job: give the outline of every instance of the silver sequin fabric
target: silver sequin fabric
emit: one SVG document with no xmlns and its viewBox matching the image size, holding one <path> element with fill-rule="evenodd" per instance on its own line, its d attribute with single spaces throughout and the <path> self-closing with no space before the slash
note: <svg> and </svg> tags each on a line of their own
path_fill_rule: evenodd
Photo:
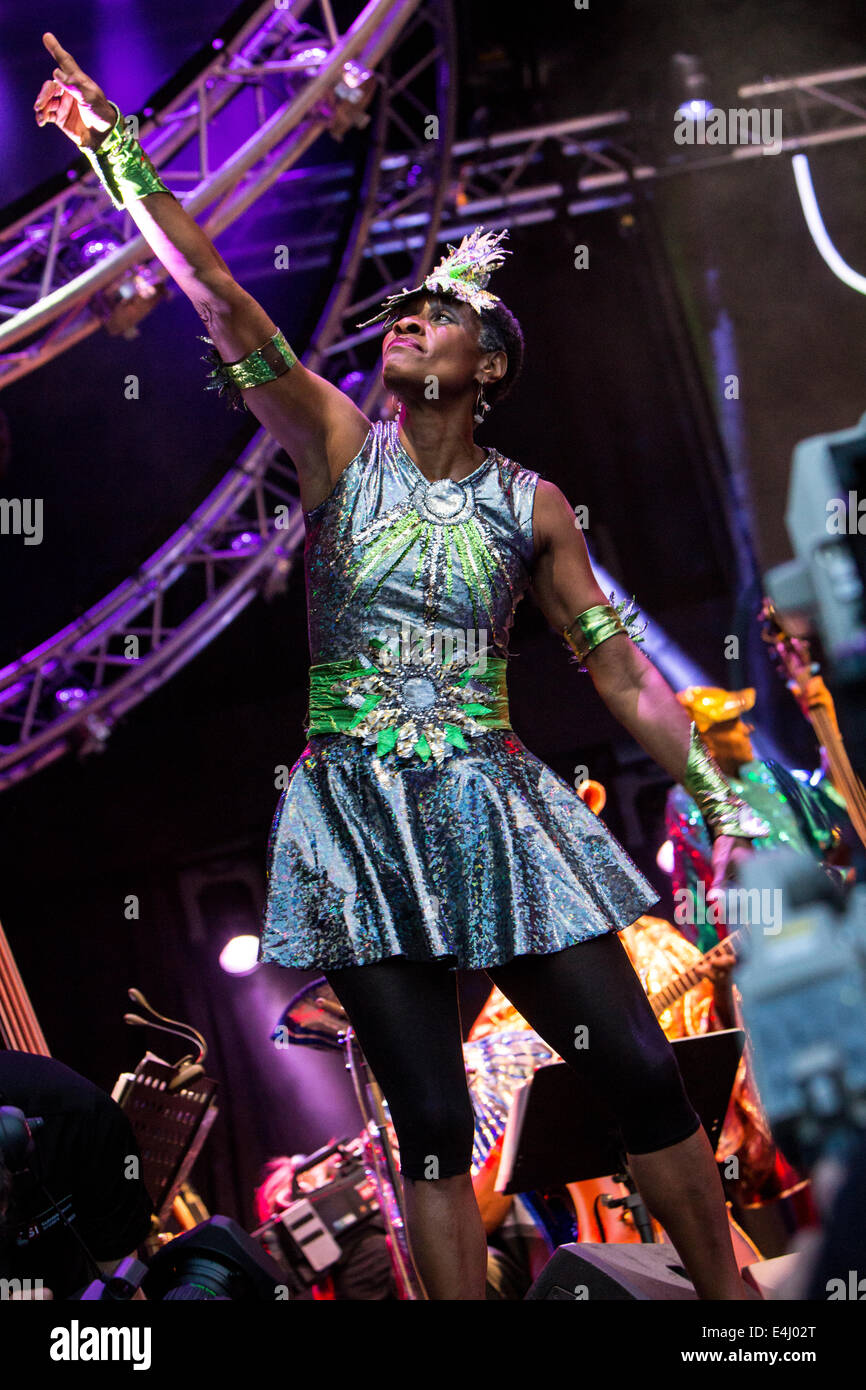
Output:
<svg viewBox="0 0 866 1390">
<path fill-rule="evenodd" d="M 392 754 L 379 758 L 374 747 L 346 734 L 313 735 L 292 768 L 275 814 L 267 849 L 268 895 L 259 959 L 297 968 L 334 969 L 400 955 L 415 961 L 444 958 L 452 968 L 490 968 L 520 955 L 552 952 L 630 924 L 659 897 L 612 835 L 569 785 L 538 759 L 510 729 L 489 729 L 438 764 Z M 532 509 L 538 476 L 490 448 L 481 466 L 451 489 L 429 484 L 400 443 L 395 420 L 374 423 L 360 453 L 343 471 L 328 499 L 306 514 L 305 568 L 311 660 L 318 664 L 357 656 L 372 637 L 405 624 L 484 634 L 489 654 L 506 658 L 514 611 L 530 583 L 533 558 Z M 385 534 L 405 539 L 382 552 Z"/>
</svg>

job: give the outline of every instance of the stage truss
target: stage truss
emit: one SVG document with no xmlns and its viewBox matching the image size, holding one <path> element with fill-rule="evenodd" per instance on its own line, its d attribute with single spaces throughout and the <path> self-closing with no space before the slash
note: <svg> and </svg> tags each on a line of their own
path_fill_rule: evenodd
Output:
<svg viewBox="0 0 866 1390">
<path fill-rule="evenodd" d="M 643 159 L 631 114 L 624 109 L 455 143 L 453 16 L 448 2 L 377 3 L 373 0 L 341 37 L 326 2 L 321 4 L 319 28 L 309 22 L 310 4 L 264 5 L 163 110 L 141 113 L 141 136 L 167 182 L 212 236 L 249 210 L 326 128 L 338 138 L 352 124 L 364 124 L 375 87 L 380 89 L 359 205 L 330 296 L 302 360 L 338 384 L 373 416 L 382 402 L 375 342 L 381 330 L 355 327 L 387 293 L 421 280 L 441 243 L 455 241 L 480 222 L 491 228 L 526 226 L 563 214 L 587 213 L 631 202 L 633 184 L 769 155 L 758 145 L 672 154 L 656 165 Z M 118 719 L 195 656 L 259 593 L 273 594 L 284 584 L 304 535 L 296 482 L 289 460 L 263 430 L 194 516 L 133 577 L 70 626 L 0 673 L 0 788 L 13 784 L 64 754 L 103 747 Z M 32 370 L 102 326 L 123 332 L 164 274 L 125 213 L 114 214 L 94 178 L 83 176 L 0 233 L 10 247 L 0 257 L 0 317 L 0 386 Z M 783 149 L 789 152 L 866 136 L 866 66 L 740 88 L 740 100 L 783 106 Z M 293 203 L 306 182 L 317 220 L 290 243 L 289 274 L 331 263 L 339 223 L 328 223 L 328 207 L 337 209 L 354 171 L 339 164 L 293 171 Z M 250 136 L 218 170 L 209 169 L 207 127 L 242 85 L 254 88 L 257 118 Z M 63 247 L 101 238 L 109 248 L 93 265 L 62 285 Z M 285 104 L 265 118 L 261 85 L 277 75 L 288 84 Z M 170 167 L 181 152 L 195 167 Z M 16 310 L 15 293 L 30 300 Z"/>
<path fill-rule="evenodd" d="M 454 38 L 449 0 L 371 0 L 343 36 L 337 33 L 328 0 L 322 0 L 320 30 L 309 25 L 310 4 L 264 5 L 210 65 L 164 109 L 142 119 L 141 137 L 169 185 L 212 236 L 246 211 L 326 129 L 339 137 L 349 123 L 366 123 L 365 107 L 379 90 L 364 186 L 336 284 L 304 361 L 340 371 L 344 320 L 362 271 L 368 296 L 375 300 L 424 274 L 438 233 L 454 128 Z M 304 531 L 293 468 L 273 440 L 261 430 L 234 467 L 182 528 L 126 582 L 50 640 L 0 671 L 0 787 L 10 786 L 73 749 L 86 752 L 103 747 L 119 717 L 159 687 L 219 633 L 257 593 L 273 594 L 285 583 Z M 41 293 L 0 328 L 0 385 L 37 368 L 100 326 L 106 290 L 117 296 L 106 326 L 118 332 L 135 320 L 134 302 L 165 276 L 140 236 L 130 234 L 125 213 L 115 213 L 100 187 L 83 174 L 79 186 L 53 196 L 41 222 L 34 212 L 5 229 L 4 239 L 21 238 L 2 268 L 19 276 L 29 257 L 42 255 Z M 285 100 L 215 172 L 208 169 L 207 121 L 231 99 L 230 87 L 288 74 L 292 80 Z M 372 223 L 411 208 L 426 230 L 412 247 L 399 237 L 362 267 L 354 251 Z M 62 234 L 101 242 L 109 248 L 91 268 L 55 290 L 49 281 L 60 272 Z M 180 171 L 163 162 L 193 143 L 199 167 Z M 317 227 L 327 218 L 327 200 L 314 200 Z M 28 348 L 10 353 L 10 345 L 40 334 Z M 33 283 L 19 278 L 19 293 L 33 295 Z M 432 116 L 437 139 L 426 138 Z M 407 186 L 406 170 L 419 171 Z"/>
</svg>

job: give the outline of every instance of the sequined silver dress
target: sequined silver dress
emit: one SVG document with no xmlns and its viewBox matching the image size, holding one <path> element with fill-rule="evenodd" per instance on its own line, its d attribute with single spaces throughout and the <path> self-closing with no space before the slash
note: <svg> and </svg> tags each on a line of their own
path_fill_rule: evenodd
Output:
<svg viewBox="0 0 866 1390">
<path fill-rule="evenodd" d="M 521 954 L 550 952 L 633 923 L 659 897 L 615 839 L 571 787 L 528 750 L 510 728 L 484 666 L 504 669 L 514 611 L 529 585 L 533 558 L 532 512 L 537 475 L 489 448 L 484 462 L 463 480 L 429 483 L 399 441 L 396 421 L 377 422 L 325 501 L 306 514 L 305 566 L 312 674 L 333 705 L 335 733 L 310 732 L 308 744 L 291 769 L 274 818 L 268 848 L 268 895 L 259 959 L 295 968 L 333 969 L 399 955 L 418 961 L 445 956 L 452 969 L 494 966 Z"/>
</svg>

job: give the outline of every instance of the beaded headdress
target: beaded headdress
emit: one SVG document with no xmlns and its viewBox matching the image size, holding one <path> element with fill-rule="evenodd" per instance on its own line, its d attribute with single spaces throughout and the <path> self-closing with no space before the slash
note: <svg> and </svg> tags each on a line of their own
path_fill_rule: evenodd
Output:
<svg viewBox="0 0 866 1390">
<path fill-rule="evenodd" d="M 487 291 L 486 287 L 492 271 L 504 263 L 504 256 L 512 253 L 502 248 L 501 243 L 508 235 L 507 228 L 497 233 L 485 232 L 483 226 L 478 226 L 462 240 L 457 249 L 448 243 L 448 253 L 420 285 L 410 289 L 406 288 L 387 297 L 380 312 L 372 318 L 355 326 L 362 328 L 390 317 L 402 301 L 425 290 L 429 292 L 450 295 L 472 307 L 479 314 L 499 301 L 499 297 Z"/>
</svg>

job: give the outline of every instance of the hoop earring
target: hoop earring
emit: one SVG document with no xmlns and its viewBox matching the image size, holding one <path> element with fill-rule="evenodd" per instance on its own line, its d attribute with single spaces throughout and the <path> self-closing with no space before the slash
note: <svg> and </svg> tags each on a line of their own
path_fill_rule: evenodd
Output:
<svg viewBox="0 0 866 1390">
<path fill-rule="evenodd" d="M 474 411 L 474 422 L 477 424 L 483 423 L 486 416 L 492 408 L 491 404 L 484 399 L 484 382 L 480 383 Z"/>
</svg>

